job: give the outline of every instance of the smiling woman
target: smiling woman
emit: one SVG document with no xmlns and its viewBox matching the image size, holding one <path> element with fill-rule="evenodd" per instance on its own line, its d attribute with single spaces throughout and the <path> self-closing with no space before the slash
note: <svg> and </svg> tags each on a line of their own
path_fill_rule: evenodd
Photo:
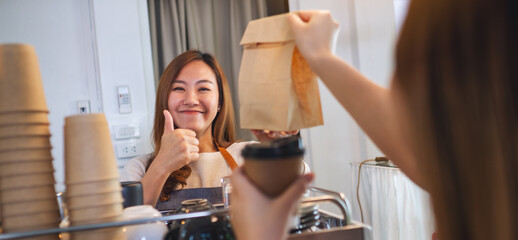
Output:
<svg viewBox="0 0 518 240">
<path fill-rule="evenodd" d="M 167 66 L 159 82 L 156 101 L 153 132 L 154 146 L 154 153 L 137 157 L 131 160 L 125 167 L 122 178 L 123 181 L 141 181 L 143 185 L 145 204 L 156 205 L 159 210 L 176 209 L 184 199 L 205 198 L 214 203 L 221 203 L 222 199 L 220 178 L 231 174 L 232 169 L 242 164 L 241 150 L 248 144 L 253 142 L 236 142 L 234 114 L 230 92 L 226 78 L 221 68 L 213 56 L 197 51 L 190 50 L 179 55 Z M 296 132 L 285 134 L 270 134 L 265 138 L 265 131 L 253 131 L 261 141 L 285 136 Z"/>
<path fill-rule="evenodd" d="M 144 186 L 144 200 L 145 204 L 157 205 L 158 209 L 172 209 L 177 208 L 182 200 L 204 196 L 213 202 L 221 202 L 221 196 L 219 192 L 220 178 L 230 174 L 231 170 L 227 161 L 242 163 L 239 153 L 246 143 L 235 143 L 234 114 L 227 82 L 225 77 L 218 63 L 211 55 L 195 51 L 187 51 L 174 59 L 166 68 L 160 80 L 157 92 L 153 132 L 155 152 L 135 158 L 126 165 L 122 178 L 123 181 L 141 181 Z M 217 145 L 227 149 L 235 157 L 226 161 L 218 151 Z"/>
</svg>

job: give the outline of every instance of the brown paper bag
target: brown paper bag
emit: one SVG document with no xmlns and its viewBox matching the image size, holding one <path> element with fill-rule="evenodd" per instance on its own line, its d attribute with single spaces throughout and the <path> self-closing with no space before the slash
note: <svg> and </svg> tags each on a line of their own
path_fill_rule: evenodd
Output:
<svg viewBox="0 0 518 240">
<path fill-rule="evenodd" d="M 240 44 L 244 47 L 239 77 L 239 98 L 241 127 L 249 129 L 263 129 L 279 131 L 287 131 L 311 127 L 323 124 L 318 84 L 316 76 L 311 70 L 307 62 L 298 51 L 294 41 L 294 37 L 288 22 L 288 14 L 284 14 L 251 21 L 248 25 Z"/>
</svg>

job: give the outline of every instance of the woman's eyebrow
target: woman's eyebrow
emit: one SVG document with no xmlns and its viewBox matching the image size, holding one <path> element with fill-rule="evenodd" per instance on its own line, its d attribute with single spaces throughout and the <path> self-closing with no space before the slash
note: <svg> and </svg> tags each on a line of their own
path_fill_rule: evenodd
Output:
<svg viewBox="0 0 518 240">
<path fill-rule="evenodd" d="M 186 82 L 182 80 L 174 80 L 173 83 L 177 83 L 186 84 Z"/>
<path fill-rule="evenodd" d="M 198 84 L 207 83 L 214 84 L 214 82 L 206 79 L 203 79 L 199 80 L 195 83 Z M 174 80 L 173 83 L 187 84 L 186 81 L 182 80 Z"/>
<path fill-rule="evenodd" d="M 198 84 L 207 83 L 214 84 L 214 82 L 206 79 L 203 79 L 199 80 L 195 83 Z"/>
</svg>

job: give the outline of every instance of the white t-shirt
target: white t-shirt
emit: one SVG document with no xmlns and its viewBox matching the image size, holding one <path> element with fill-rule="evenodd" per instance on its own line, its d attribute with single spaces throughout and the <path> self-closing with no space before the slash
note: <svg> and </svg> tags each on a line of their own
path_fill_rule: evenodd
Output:
<svg viewBox="0 0 518 240">
<path fill-rule="evenodd" d="M 208 153 L 200 153 L 198 160 L 188 163 L 192 170 L 191 174 L 187 179 L 187 184 L 183 189 L 196 188 L 201 188 L 220 187 L 221 185 L 220 179 L 231 174 L 231 170 L 220 152 L 210 152 Z M 145 155 L 137 156 L 129 161 L 125 166 L 121 177 L 121 181 L 140 181 L 144 176 L 146 167 L 152 154 L 147 154 Z M 242 150 L 246 145 L 258 142 L 237 142 L 226 148 L 229 153 L 234 159 L 237 165 L 240 166 L 243 164 L 243 159 L 241 155 Z"/>
</svg>

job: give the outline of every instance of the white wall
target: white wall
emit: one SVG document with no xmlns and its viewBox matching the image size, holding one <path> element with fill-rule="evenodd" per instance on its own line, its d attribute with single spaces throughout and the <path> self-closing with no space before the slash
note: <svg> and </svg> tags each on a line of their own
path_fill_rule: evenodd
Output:
<svg viewBox="0 0 518 240">
<path fill-rule="evenodd" d="M 124 139 L 120 140 L 114 139 L 115 151 L 124 144 L 133 143 L 137 148 L 137 155 L 152 152 L 150 140 L 153 119 L 155 94 L 154 79 L 153 73 L 147 4 L 145 0 L 93 0 L 93 17 L 95 25 L 96 45 L 98 52 L 100 86 L 102 90 L 103 110 L 113 131 L 115 126 L 123 126 L 129 124 L 139 126 L 140 134 L 139 138 Z M 131 96 L 132 112 L 127 114 L 119 114 L 117 86 L 129 85 Z M 120 168 L 131 158 L 119 158 L 118 163 Z"/>
<path fill-rule="evenodd" d="M 138 123 L 142 135 L 139 139 L 116 141 L 115 143 L 134 141 L 146 142 L 151 126 L 149 119 L 153 112 L 154 90 L 146 4 L 146 0 L 129 0 L 125 1 L 107 0 L 98 1 L 90 0 L 48 0 L 44 1 L 34 0 L 1 0 L 0 5 L 0 43 L 24 43 L 33 45 L 37 52 L 48 106 L 50 111 L 49 117 L 52 143 L 57 191 L 64 191 L 63 140 L 63 125 L 65 116 L 78 114 L 77 101 L 90 100 L 91 112 L 105 112 L 110 126 L 128 123 Z M 125 115 L 117 113 L 116 85 L 129 85 L 132 96 L 133 112 Z M 142 152 L 150 151 L 149 144 L 143 144 Z"/>
<path fill-rule="evenodd" d="M 96 105 L 95 93 L 90 90 L 91 83 L 95 84 L 96 78 L 88 73 L 92 68 L 91 57 L 91 48 L 88 44 L 91 38 L 83 25 L 82 5 L 79 1 L 56 0 L 41 1 L 33 0 L 5 0 L 0 2 L 0 43 L 26 43 L 34 46 L 38 55 L 41 73 L 48 105 L 50 112 L 49 117 L 51 134 L 52 132 L 51 142 L 53 146 L 52 154 L 54 158 L 54 164 L 56 171 L 55 175 L 58 182 L 57 188 L 61 190 L 64 175 L 63 158 L 63 128 L 64 116 L 77 113 L 76 100 L 92 99 L 92 104 Z"/>
</svg>

